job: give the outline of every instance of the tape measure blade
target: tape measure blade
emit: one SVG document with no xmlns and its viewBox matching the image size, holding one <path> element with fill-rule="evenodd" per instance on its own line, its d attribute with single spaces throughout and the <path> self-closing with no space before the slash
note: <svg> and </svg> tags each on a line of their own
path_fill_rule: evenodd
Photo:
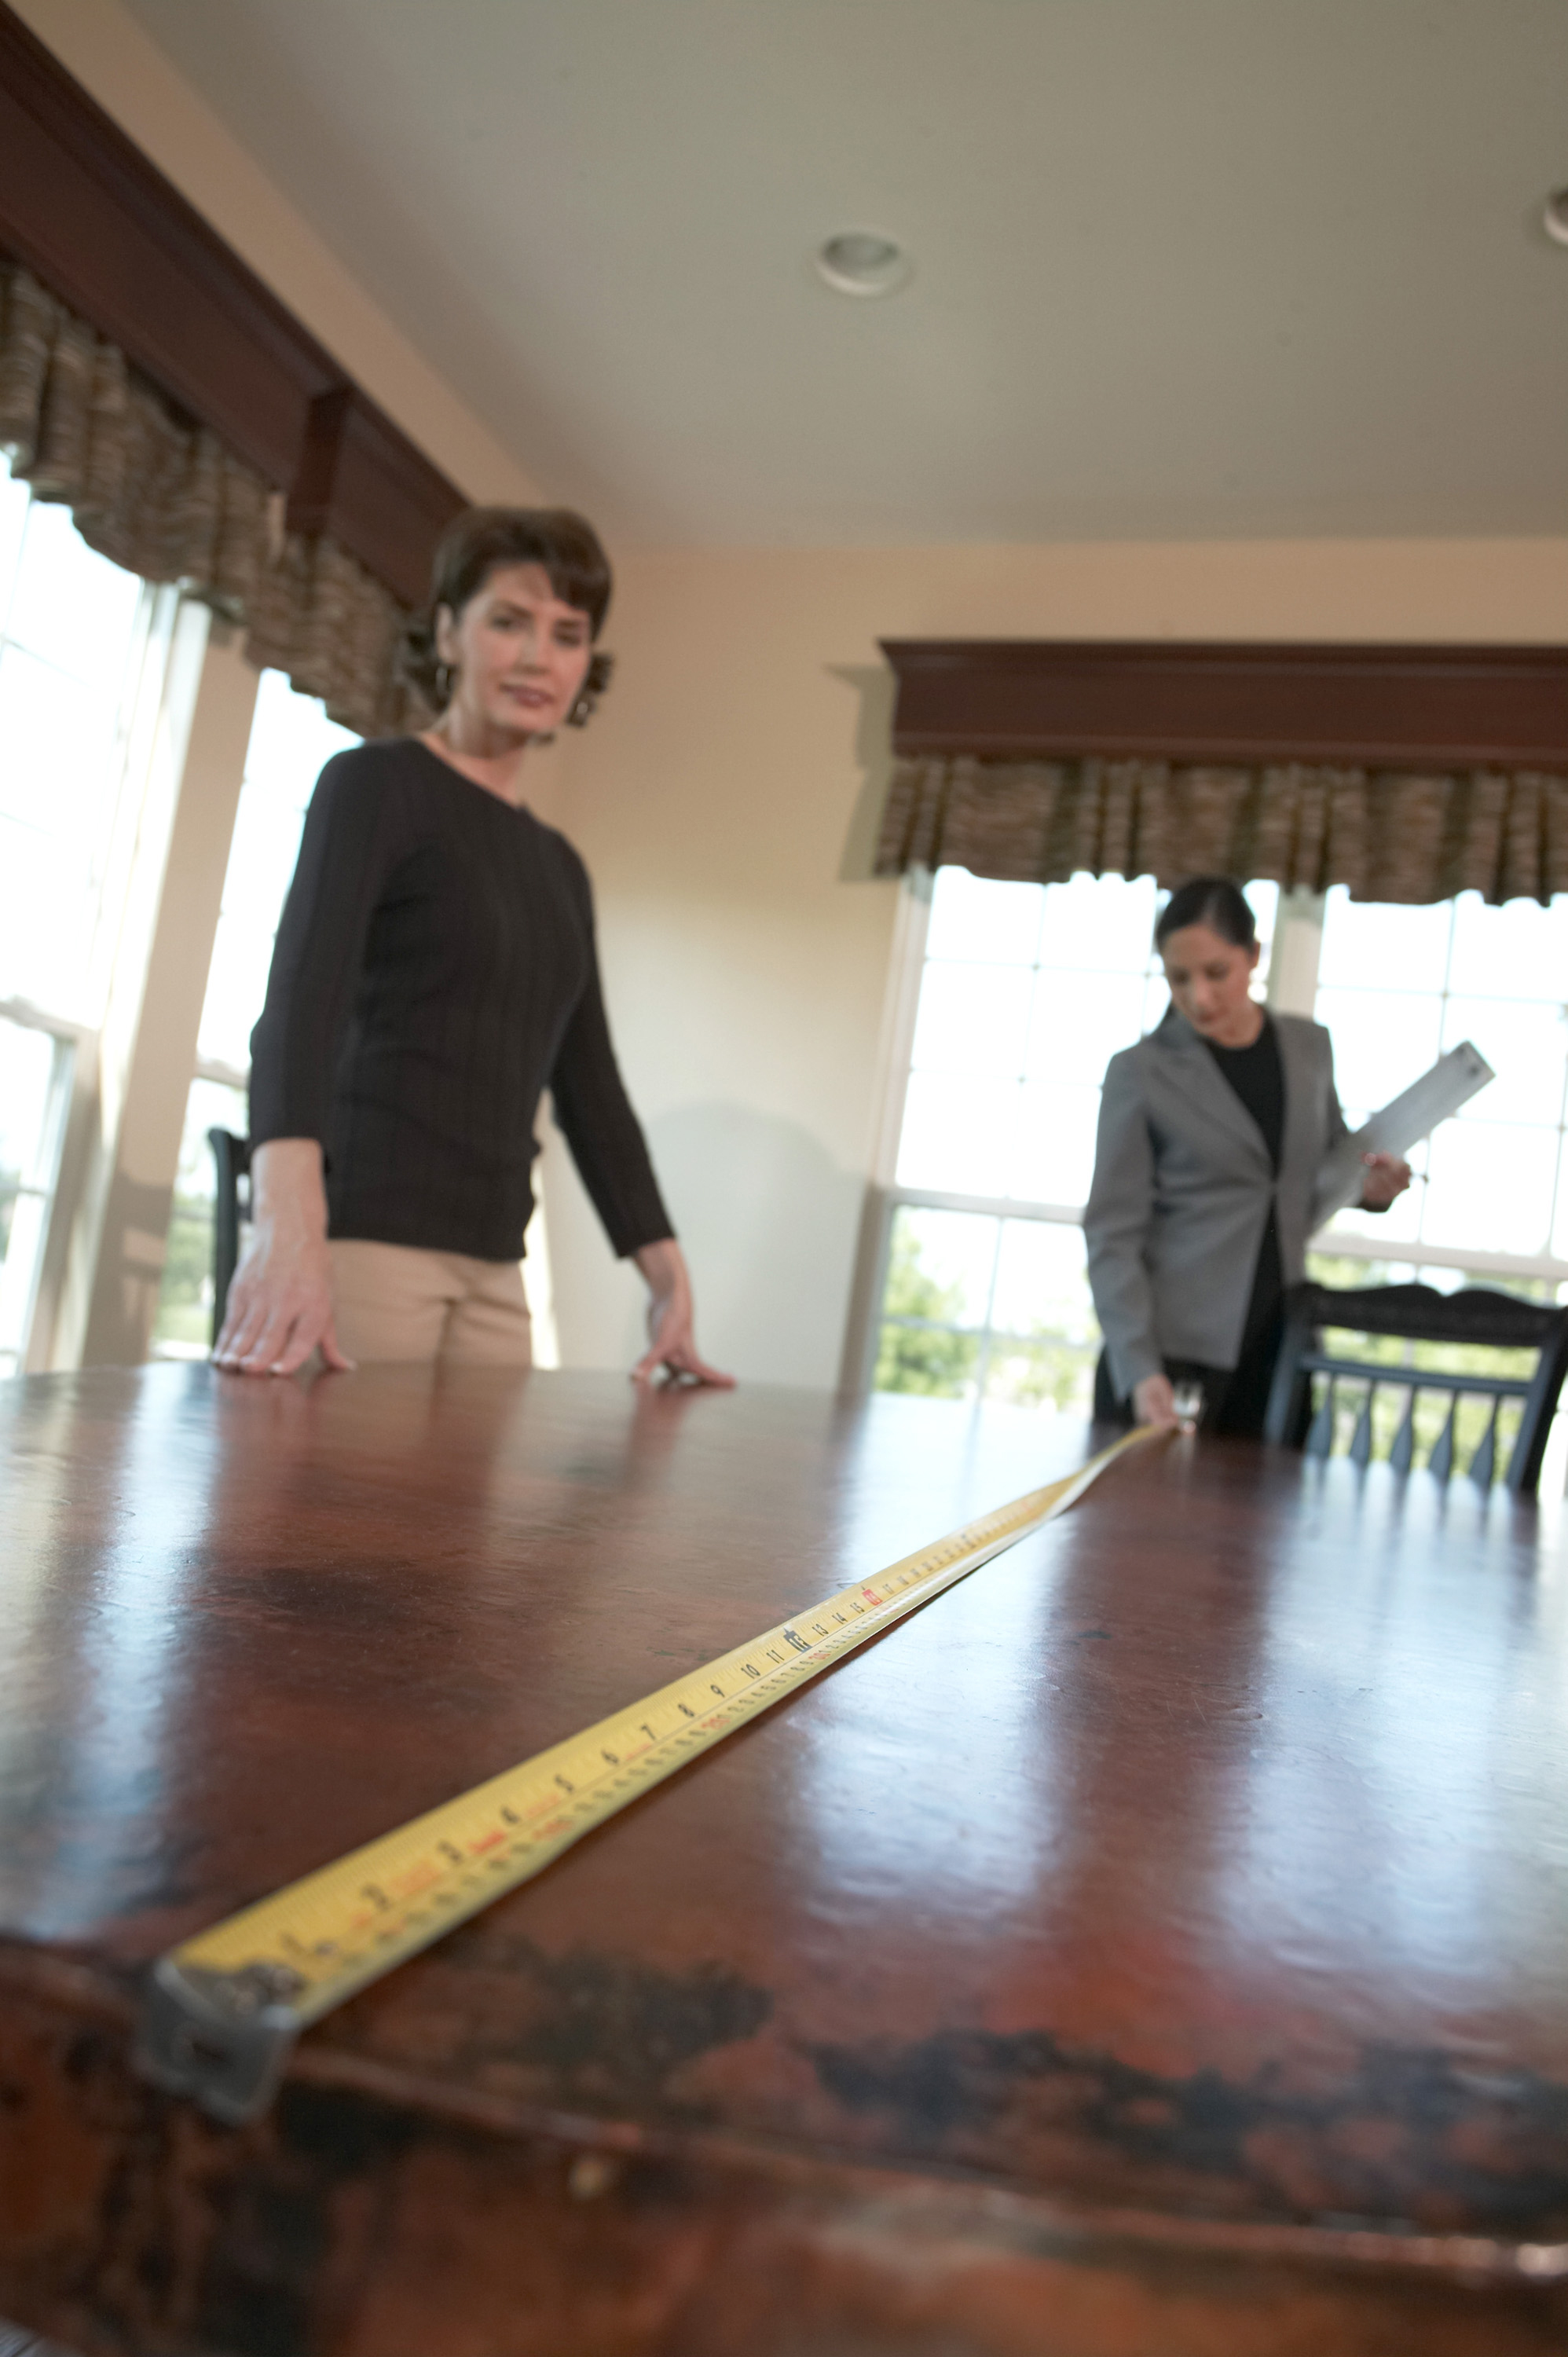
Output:
<svg viewBox="0 0 1568 2357">
<path fill-rule="evenodd" d="M 1080 1469 L 972 1522 L 605 1718 L 245 1908 L 177 1947 L 154 1969 L 137 2055 L 145 2073 L 231 2120 L 253 2116 L 267 2102 L 295 2035 L 552 1864 L 566 1850 L 649 1791 L 1068 1508 L 1113 1459 L 1150 1433 L 1140 1430 L 1100 1453 Z"/>
</svg>

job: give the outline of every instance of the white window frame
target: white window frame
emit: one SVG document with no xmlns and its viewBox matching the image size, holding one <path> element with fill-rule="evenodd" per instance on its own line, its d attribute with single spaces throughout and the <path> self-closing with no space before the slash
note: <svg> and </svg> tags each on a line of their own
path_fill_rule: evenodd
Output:
<svg viewBox="0 0 1568 2357">
<path fill-rule="evenodd" d="M 14 1373 L 29 1372 L 34 1362 L 35 1328 L 40 1296 L 47 1297 L 51 1274 L 49 1246 L 80 1074 L 96 1035 L 62 1017 L 49 1015 L 25 1000 L 0 999 L 0 1019 L 47 1037 L 52 1043 L 51 1067 L 41 1137 L 29 1177 L 25 1171 L 15 1191 L 16 1203 L 35 1203 L 36 1240 L 24 1255 L 16 1250 L 16 1211 L 13 1215 L 10 1247 L 0 1269 L 0 1334 L 15 1330 L 20 1337 Z"/>
</svg>

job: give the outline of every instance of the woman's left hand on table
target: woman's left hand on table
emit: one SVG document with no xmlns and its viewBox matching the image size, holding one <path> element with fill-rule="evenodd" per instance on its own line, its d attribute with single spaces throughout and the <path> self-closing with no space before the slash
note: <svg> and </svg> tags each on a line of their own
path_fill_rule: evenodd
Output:
<svg viewBox="0 0 1568 2357">
<path fill-rule="evenodd" d="M 632 1380 L 639 1383 L 654 1383 L 661 1372 L 672 1382 L 732 1388 L 736 1378 L 707 1364 L 697 1351 L 694 1338 L 694 1310 L 689 1275 L 680 1245 L 671 1238 L 639 1249 L 634 1256 L 650 1291 L 648 1317 L 650 1347 L 632 1371 Z"/>
<path fill-rule="evenodd" d="M 1385 1210 L 1411 1185 L 1412 1174 L 1409 1163 L 1391 1154 L 1366 1154 L 1362 1158 L 1365 1168 L 1360 1207 L 1373 1211 Z"/>
</svg>

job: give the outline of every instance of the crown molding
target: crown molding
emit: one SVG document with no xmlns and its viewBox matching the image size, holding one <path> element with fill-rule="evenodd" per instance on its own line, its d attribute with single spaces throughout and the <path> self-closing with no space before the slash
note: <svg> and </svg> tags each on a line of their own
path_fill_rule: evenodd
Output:
<svg viewBox="0 0 1568 2357">
<path fill-rule="evenodd" d="M 947 640 L 881 641 L 897 681 L 893 747 L 901 756 L 969 755 L 991 759 L 1104 756 L 1212 763 L 1302 761 L 1393 768 L 1428 764 L 1568 770 L 1568 648 L 1551 646 Z"/>
</svg>

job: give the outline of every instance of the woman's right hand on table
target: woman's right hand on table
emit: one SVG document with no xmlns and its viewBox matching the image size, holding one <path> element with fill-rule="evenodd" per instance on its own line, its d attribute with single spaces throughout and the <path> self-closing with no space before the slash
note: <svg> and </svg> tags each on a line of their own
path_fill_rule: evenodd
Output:
<svg viewBox="0 0 1568 2357">
<path fill-rule="evenodd" d="M 1182 1419 L 1177 1415 L 1172 1384 L 1165 1373 L 1160 1372 L 1145 1378 L 1134 1386 L 1133 1403 L 1135 1421 L 1140 1426 L 1150 1426 L 1163 1429 L 1178 1430 L 1182 1428 Z"/>
<path fill-rule="evenodd" d="M 340 1351 L 335 1333 L 331 1268 L 327 1244 L 327 1211 L 320 1145 L 314 1139 L 278 1139 L 257 1146 L 252 1161 L 254 1230 L 231 1285 L 223 1325 L 212 1354 L 217 1366 L 250 1374 L 292 1375 L 318 1347 L 328 1367 L 349 1372 L 354 1363 Z"/>
</svg>

